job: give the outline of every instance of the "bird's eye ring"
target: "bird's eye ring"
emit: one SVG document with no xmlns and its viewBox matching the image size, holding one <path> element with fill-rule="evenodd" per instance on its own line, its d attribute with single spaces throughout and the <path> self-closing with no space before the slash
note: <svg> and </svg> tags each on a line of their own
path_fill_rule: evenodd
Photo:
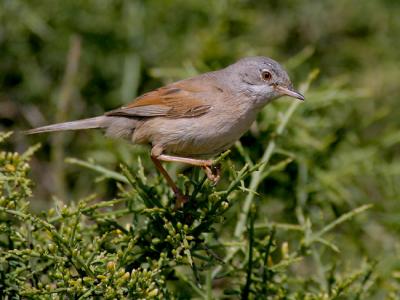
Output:
<svg viewBox="0 0 400 300">
<path fill-rule="evenodd" d="M 261 74 L 261 76 L 263 80 L 267 81 L 271 80 L 272 76 L 272 75 L 269 71 L 263 70 Z"/>
</svg>

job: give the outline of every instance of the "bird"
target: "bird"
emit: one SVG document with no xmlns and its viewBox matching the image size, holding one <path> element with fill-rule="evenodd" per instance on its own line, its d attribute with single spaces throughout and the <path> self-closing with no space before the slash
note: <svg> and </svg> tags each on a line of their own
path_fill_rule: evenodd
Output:
<svg viewBox="0 0 400 300">
<path fill-rule="evenodd" d="M 230 148 L 249 128 L 264 106 L 283 96 L 288 96 L 304 101 L 304 96 L 294 89 L 291 81 L 287 73 L 279 63 L 269 57 L 260 56 L 243 58 L 232 64 L 222 69 L 205 73 L 169 84 L 143 94 L 130 103 L 99 116 L 73 121 L 44 126 L 28 130 L 26 134 L 34 134 L 58 131 L 92 129 L 103 129 L 108 137 L 125 139 L 134 144 L 149 144 L 151 148 L 150 156 L 155 166 L 165 178 L 168 184 L 172 189 L 176 197 L 175 207 L 178 208 L 188 201 L 160 162 L 178 162 L 203 168 L 208 179 L 216 183 L 220 177 L 219 167 L 213 165 L 212 157 Z"/>
</svg>

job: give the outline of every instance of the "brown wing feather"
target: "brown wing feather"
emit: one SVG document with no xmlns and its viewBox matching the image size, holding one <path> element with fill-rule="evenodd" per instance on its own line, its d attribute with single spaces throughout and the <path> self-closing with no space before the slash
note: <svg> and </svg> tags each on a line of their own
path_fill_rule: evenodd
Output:
<svg viewBox="0 0 400 300">
<path fill-rule="evenodd" d="M 142 117 L 148 117 L 163 116 L 172 118 L 189 117 L 195 117 L 205 113 L 212 107 L 199 97 L 199 93 L 204 92 L 204 86 L 200 85 L 192 80 L 185 80 L 155 90 L 144 94 L 131 103 L 118 109 L 105 113 L 109 116 Z"/>
</svg>

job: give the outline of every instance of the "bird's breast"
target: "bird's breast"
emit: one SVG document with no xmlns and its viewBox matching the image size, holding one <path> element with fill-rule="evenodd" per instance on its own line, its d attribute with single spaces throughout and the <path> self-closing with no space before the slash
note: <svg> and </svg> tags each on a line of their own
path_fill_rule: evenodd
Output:
<svg viewBox="0 0 400 300">
<path fill-rule="evenodd" d="M 135 131 L 133 135 L 133 142 L 138 143 L 150 143 L 154 146 L 155 145 L 163 146 L 164 152 L 175 155 L 193 157 L 201 157 L 212 156 L 221 152 L 227 149 L 247 131 L 256 117 L 257 112 L 244 109 L 238 106 L 233 106 L 222 109 L 214 108 L 208 113 L 198 117 L 173 119 L 161 117 L 154 118 L 146 121 L 139 127 Z"/>
</svg>

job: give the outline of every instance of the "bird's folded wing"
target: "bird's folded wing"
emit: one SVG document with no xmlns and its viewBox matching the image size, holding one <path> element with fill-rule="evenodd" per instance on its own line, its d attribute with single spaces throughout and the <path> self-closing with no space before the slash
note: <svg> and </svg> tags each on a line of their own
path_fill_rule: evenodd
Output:
<svg viewBox="0 0 400 300">
<path fill-rule="evenodd" d="M 163 116 L 171 118 L 194 117 L 202 115 L 206 113 L 210 110 L 211 106 L 200 97 L 201 94 L 207 86 L 206 82 L 202 85 L 194 80 L 185 80 L 158 89 L 147 93 L 137 98 L 134 102 L 115 110 L 106 113 L 107 116 L 140 117 L 150 117 Z"/>
</svg>

